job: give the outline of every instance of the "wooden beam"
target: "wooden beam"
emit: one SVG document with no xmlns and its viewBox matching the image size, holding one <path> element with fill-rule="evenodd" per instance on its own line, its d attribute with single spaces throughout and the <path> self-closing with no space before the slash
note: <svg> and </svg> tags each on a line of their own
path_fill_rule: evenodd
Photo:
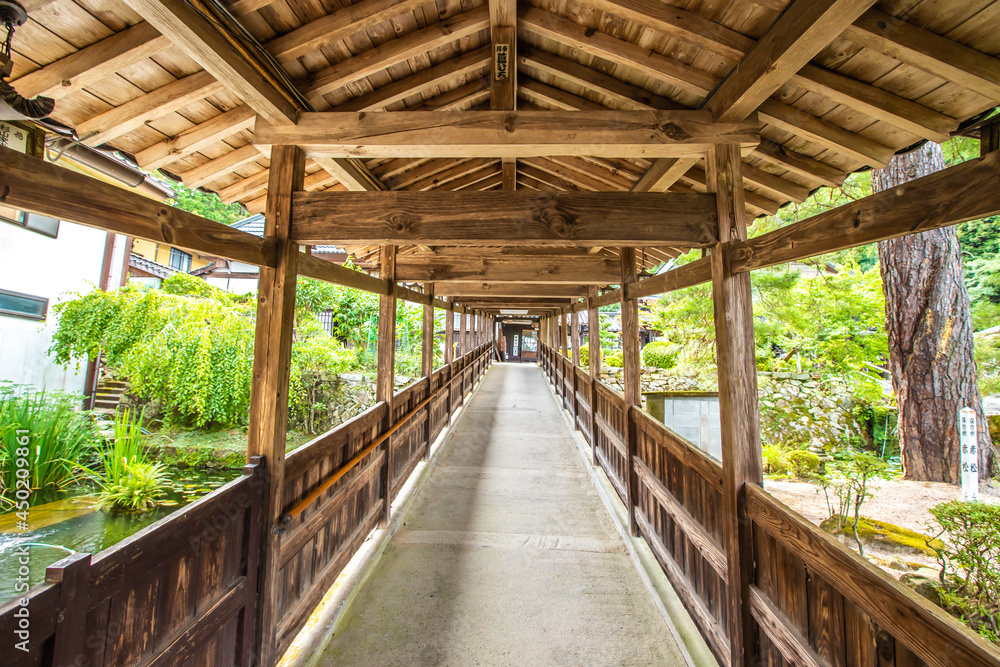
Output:
<svg viewBox="0 0 1000 667">
<path fill-rule="evenodd" d="M 486 7 L 479 7 L 470 11 L 446 18 L 439 22 L 388 42 L 315 73 L 299 84 L 300 89 L 318 109 L 325 104 L 322 96 L 418 55 L 424 54 L 439 47 L 472 35 L 489 27 L 489 15 Z"/>
<path fill-rule="evenodd" d="M 39 95 L 53 98 L 58 100 L 131 66 L 171 46 L 170 40 L 162 35 L 150 24 L 141 22 L 20 77 L 12 82 L 19 94 L 29 99 Z"/>
<path fill-rule="evenodd" d="M 347 192 L 296 193 L 294 239 L 307 246 L 328 243 L 370 244 L 481 245 L 546 245 L 555 241 L 570 246 L 633 245 L 703 246 L 714 242 L 715 215 L 710 198 L 700 194 L 657 193 L 593 193 L 541 194 L 526 192 L 420 192 L 351 193 Z"/>
<path fill-rule="evenodd" d="M 517 11 L 516 0 L 489 0 L 492 50 L 491 59 L 491 110 L 516 110 L 516 102 L 518 86 L 517 65 Z"/>
<path fill-rule="evenodd" d="M 234 170 L 263 158 L 258 148 L 253 145 L 247 145 L 229 152 L 181 174 L 181 178 L 185 186 L 192 188 L 196 188 Z"/>
<path fill-rule="evenodd" d="M 227 258 L 260 266 L 274 266 L 275 260 L 272 247 L 260 238 L 233 228 L 172 207 L 136 193 L 7 148 L 0 148 L 0 201 L 6 206 L 154 242 L 162 243 L 208 255 Z"/>
<path fill-rule="evenodd" d="M 848 175 L 847 172 L 796 152 L 763 138 L 758 147 L 754 149 L 753 154 L 774 165 L 778 166 L 818 184 L 833 188 L 840 187 Z"/>
<path fill-rule="evenodd" d="M 304 176 L 304 157 L 298 148 L 282 147 L 272 154 L 271 176 L 263 239 L 274 246 L 277 260 L 274 268 L 262 267 L 259 280 L 254 357 L 249 416 L 247 461 L 256 456 L 264 457 L 268 479 L 261 531 L 262 554 L 259 593 L 258 644 L 254 647 L 261 664 L 273 664 L 277 659 L 275 646 L 281 590 L 279 557 L 280 538 L 276 528 L 279 518 L 285 510 L 283 506 L 289 379 L 293 333 L 297 264 L 301 254 L 298 247 L 289 237 L 291 218 L 291 193 L 301 188 Z"/>
<path fill-rule="evenodd" d="M 244 130 L 252 128 L 256 117 L 256 112 L 248 106 L 243 105 L 192 127 L 176 135 L 151 146 L 135 154 L 136 162 L 142 169 L 151 171 L 167 165 Z"/>
<path fill-rule="evenodd" d="M 313 255 L 303 254 L 299 261 L 299 271 L 301 275 L 332 283 L 381 295 L 387 295 L 391 288 L 387 281 L 350 268 L 321 259 Z"/>
<path fill-rule="evenodd" d="M 567 285 L 559 285 L 500 283 L 446 282 L 436 282 L 435 287 L 436 293 L 457 297 L 552 297 L 578 298 L 585 296 L 587 292 L 587 288 L 579 286 Z"/>
<path fill-rule="evenodd" d="M 499 281 L 585 284 L 605 284 L 616 282 L 618 278 L 617 261 L 595 256 L 589 257 L 537 256 L 528 258 L 488 257 L 449 258 L 444 260 L 412 259 L 405 255 L 400 255 L 397 261 L 398 280 L 428 282 L 446 281 L 495 282 Z"/>
<path fill-rule="evenodd" d="M 318 157 L 314 160 L 328 173 L 335 178 L 350 191 L 365 191 L 370 192 L 386 190 L 385 185 L 368 170 L 360 160 L 356 160 L 341 158 L 328 158 Z"/>
<path fill-rule="evenodd" d="M 277 87 L 211 22 L 184 0 L 124 0 L 126 4 L 202 66 L 212 76 L 269 122 L 277 124 L 295 124 L 298 114 L 298 108 L 285 92 Z"/>
<path fill-rule="evenodd" d="M 76 127 L 77 134 L 89 145 L 98 146 L 107 143 L 144 126 L 147 122 L 158 119 L 223 90 L 224 85 L 207 72 L 202 71 L 177 80 L 80 123 Z"/>
<path fill-rule="evenodd" d="M 995 100 L 1000 100 L 1000 60 L 876 9 L 870 9 L 843 31 L 843 37 L 942 79 Z"/>
<path fill-rule="evenodd" d="M 698 158 L 664 158 L 655 161 L 647 172 L 632 188 L 632 192 L 666 192 L 686 173 L 698 162 Z"/>
<path fill-rule="evenodd" d="M 704 108 L 711 110 L 716 119 L 730 121 L 743 119 L 753 112 L 866 10 L 873 4 L 875 0 L 794 0 L 762 37 L 740 61 L 737 66 L 704 103 Z"/>
<path fill-rule="evenodd" d="M 285 64 L 304 56 L 309 56 L 324 47 L 346 39 L 373 26 L 413 10 L 425 3 L 425 0 L 364 0 L 339 9 L 299 27 L 266 43 L 265 48 L 280 62 Z"/>
<path fill-rule="evenodd" d="M 406 190 L 421 191 L 429 190 L 457 180 L 471 173 L 496 164 L 497 158 L 478 158 L 469 160 L 460 160 L 450 167 L 406 186 Z"/>
<path fill-rule="evenodd" d="M 255 143 L 262 146 L 295 144 L 302 146 L 309 157 L 528 157 L 554 155 L 589 155 L 609 157 L 699 157 L 713 145 L 733 143 L 749 149 L 759 144 L 756 119 L 733 123 L 714 123 L 705 111 L 620 111 L 606 110 L 581 114 L 570 111 L 487 111 L 424 113 L 418 111 L 387 114 L 358 114 L 335 112 L 303 114 L 297 125 L 280 127 L 258 120 L 255 132 Z"/>
<path fill-rule="evenodd" d="M 491 54 L 489 47 L 484 46 L 438 64 L 396 81 L 338 105 L 335 110 L 363 112 L 382 110 L 407 98 L 430 90 L 460 78 L 481 74 L 489 67 Z"/>
<path fill-rule="evenodd" d="M 746 241 L 734 243 L 731 252 L 733 272 L 743 272 L 789 262 L 870 243 L 1000 214 L 1000 153 L 995 152 L 956 165 L 889 190 L 872 195 Z"/>
<path fill-rule="evenodd" d="M 516 190 L 517 164 L 517 160 L 513 158 L 504 158 L 501 163 L 502 175 L 502 189 L 506 191 L 512 191 Z"/>
<path fill-rule="evenodd" d="M 709 156 L 710 188 L 716 192 L 720 225 L 720 243 L 711 252 L 714 315 L 719 392 L 723 471 L 724 475 L 722 501 L 723 533 L 727 556 L 728 578 L 727 595 L 732 666 L 751 667 L 756 664 L 756 629 L 749 607 L 750 586 L 754 583 L 753 540 L 752 527 L 746 516 L 745 489 L 747 483 L 762 483 L 762 471 L 750 274 L 735 274 L 731 269 L 728 242 L 746 239 L 747 235 L 741 171 L 742 161 L 740 152 L 721 145 Z"/>
</svg>

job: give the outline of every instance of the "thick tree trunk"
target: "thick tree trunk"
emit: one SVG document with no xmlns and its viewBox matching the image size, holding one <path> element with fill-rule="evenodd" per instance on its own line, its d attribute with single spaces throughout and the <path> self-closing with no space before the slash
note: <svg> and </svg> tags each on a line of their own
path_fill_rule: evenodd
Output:
<svg viewBox="0 0 1000 667">
<path fill-rule="evenodd" d="M 977 382 L 969 299 L 964 282 L 959 244 L 954 229 L 949 227 L 878 243 L 886 306 L 886 321 L 891 369 L 899 412 L 899 434 L 905 478 L 959 484 L 961 480 L 958 420 L 961 407 L 970 406 L 977 410 L 981 477 L 988 474 L 992 451 Z M 872 185 L 875 192 L 885 191 L 906 182 L 937 171 L 945 167 L 940 145 L 928 143 L 907 155 L 894 157 L 885 169 L 872 171 Z"/>
</svg>

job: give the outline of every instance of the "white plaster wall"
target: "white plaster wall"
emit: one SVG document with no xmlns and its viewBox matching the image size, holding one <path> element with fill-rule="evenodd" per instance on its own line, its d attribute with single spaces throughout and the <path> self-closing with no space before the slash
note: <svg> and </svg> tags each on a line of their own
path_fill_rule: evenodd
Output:
<svg viewBox="0 0 1000 667">
<path fill-rule="evenodd" d="M 82 393 L 85 379 L 86 360 L 82 361 L 78 373 L 72 365 L 67 371 L 46 354 L 56 324 L 51 308 L 58 302 L 72 297 L 72 292 L 89 291 L 99 283 L 106 232 L 64 221 L 60 224 L 58 237 L 54 239 L 5 222 L 0 222 L 0 288 L 50 299 L 48 317 L 44 323 L 0 314 L 0 379 L 50 390 L 61 390 Z"/>
</svg>

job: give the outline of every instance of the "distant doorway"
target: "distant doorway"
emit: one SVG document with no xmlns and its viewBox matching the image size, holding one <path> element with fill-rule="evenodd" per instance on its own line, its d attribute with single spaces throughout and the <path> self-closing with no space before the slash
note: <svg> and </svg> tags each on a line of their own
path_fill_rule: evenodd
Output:
<svg viewBox="0 0 1000 667">
<path fill-rule="evenodd" d="M 538 334 L 534 323 L 516 322 L 504 322 L 501 332 L 505 342 L 505 349 L 506 361 L 513 362 L 537 362 L 537 350 Z"/>
</svg>

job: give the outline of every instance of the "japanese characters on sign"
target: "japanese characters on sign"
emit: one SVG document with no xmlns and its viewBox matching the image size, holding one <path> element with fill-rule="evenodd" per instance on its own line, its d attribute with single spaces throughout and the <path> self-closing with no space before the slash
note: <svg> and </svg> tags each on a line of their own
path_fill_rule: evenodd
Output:
<svg viewBox="0 0 1000 667">
<path fill-rule="evenodd" d="M 509 62 L 510 44 L 495 44 L 494 73 L 494 79 L 498 81 L 506 79 L 509 74 Z"/>
<path fill-rule="evenodd" d="M 978 501 L 978 491 L 979 481 L 976 412 L 971 408 L 965 407 L 960 410 L 959 416 L 961 459 L 961 477 L 963 496 L 964 501 Z"/>
<path fill-rule="evenodd" d="M 0 147 L 8 148 L 21 153 L 26 153 L 28 144 L 28 132 L 20 128 L 4 122 L 0 122 Z"/>
</svg>

